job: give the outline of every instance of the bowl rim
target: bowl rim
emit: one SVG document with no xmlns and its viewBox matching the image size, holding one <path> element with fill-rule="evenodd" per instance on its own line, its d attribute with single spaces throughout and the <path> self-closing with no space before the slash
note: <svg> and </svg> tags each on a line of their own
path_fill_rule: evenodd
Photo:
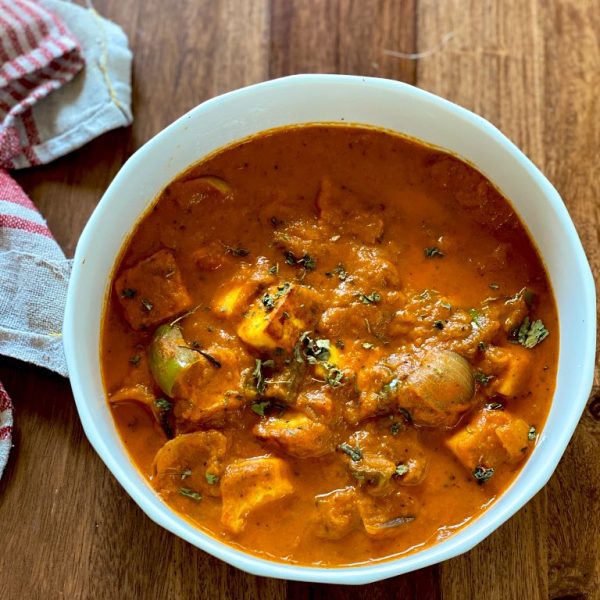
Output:
<svg viewBox="0 0 600 600">
<path fill-rule="evenodd" d="M 306 74 L 289 76 L 244 87 L 210 99 L 200 104 L 169 125 L 140 147 L 123 165 L 103 195 L 85 227 L 77 244 L 67 296 L 63 329 L 64 348 L 73 393 L 84 431 L 92 446 L 123 488 L 151 520 L 195 546 L 228 563 L 254 575 L 323 583 L 354 584 L 370 583 L 438 563 L 468 551 L 489 535 L 513 515 L 545 485 L 556 467 L 573 433 L 586 404 L 593 381 L 596 335 L 595 287 L 591 270 L 576 230 L 565 206 L 557 191 L 542 173 L 510 140 L 488 121 L 468 110 L 439 96 L 402 82 L 377 78 L 343 75 Z M 579 388 L 573 392 L 574 406 L 561 430 L 545 448 L 546 468 L 538 472 L 513 494 L 512 501 L 495 511 L 495 519 L 478 527 L 472 525 L 479 517 L 461 528 L 459 541 L 456 534 L 423 549 L 387 560 L 346 567 L 312 567 L 274 561 L 251 554 L 225 543 L 197 528 L 192 533 L 182 524 L 181 519 L 163 502 L 163 510 L 156 510 L 141 492 L 139 484 L 127 475 L 118 460 L 97 430 L 92 410 L 86 399 L 86 382 L 80 372 L 76 341 L 78 333 L 77 310 L 80 277 L 87 253 L 93 250 L 108 212 L 113 210 L 111 196 L 121 183 L 134 173 L 143 157 L 149 150 L 169 141 L 170 137 L 192 117 L 234 99 L 258 92 L 268 93 L 298 86 L 339 85 L 369 85 L 374 91 L 395 89 L 412 96 L 416 100 L 468 122 L 485 138 L 493 138 L 534 180 L 547 202 L 546 209 L 552 210 L 562 226 L 561 232 L 577 258 L 576 268 L 583 283 L 580 307 L 587 325 L 587 334 L 582 341 L 582 367 Z M 488 514 L 493 506 L 480 514 Z"/>
</svg>

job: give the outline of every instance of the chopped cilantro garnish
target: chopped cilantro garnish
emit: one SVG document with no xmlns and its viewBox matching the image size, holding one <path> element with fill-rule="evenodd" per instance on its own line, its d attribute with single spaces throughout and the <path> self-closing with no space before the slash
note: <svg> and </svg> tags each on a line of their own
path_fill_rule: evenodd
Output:
<svg viewBox="0 0 600 600">
<path fill-rule="evenodd" d="M 364 342 L 363 344 L 362 342 L 362 347 L 367 350 L 371 350 L 371 349 L 375 348 L 375 345 L 369 342 Z"/>
<path fill-rule="evenodd" d="M 433 327 L 439 330 L 443 330 L 444 328 L 444 322 L 440 320 L 438 320 L 434 322 Z"/>
<path fill-rule="evenodd" d="M 494 377 L 493 375 L 489 375 L 484 373 L 480 371 L 475 371 L 474 376 L 475 380 L 482 386 L 487 386 Z"/>
<path fill-rule="evenodd" d="M 268 312 L 272 311 L 275 307 L 275 301 L 272 295 L 265 293 L 261 299 L 263 305 L 266 311 Z"/>
<path fill-rule="evenodd" d="M 333 273 L 337 275 L 340 281 L 345 281 L 347 278 L 347 273 L 343 264 L 339 263 L 335 269 L 334 268 Z"/>
<path fill-rule="evenodd" d="M 249 254 L 249 250 L 246 249 L 242 247 L 233 247 L 222 243 L 226 253 L 235 256 L 241 257 L 246 256 Z"/>
<path fill-rule="evenodd" d="M 528 432 L 528 440 L 530 441 L 534 441 L 536 438 L 537 432 L 535 426 L 531 426 Z"/>
<path fill-rule="evenodd" d="M 263 371 L 262 371 L 264 367 L 274 367 L 275 365 L 274 361 L 269 359 L 269 360 L 262 361 L 261 359 L 256 359 L 255 364 L 255 368 L 252 373 L 255 381 L 255 386 L 258 393 L 261 394 L 264 392 L 267 381 L 264 376 Z M 253 409 L 254 411 L 254 404 Z"/>
<path fill-rule="evenodd" d="M 206 480 L 209 485 L 213 485 L 219 482 L 220 477 L 216 475 L 208 472 L 206 472 L 205 475 Z"/>
<path fill-rule="evenodd" d="M 285 282 L 278 286 L 276 292 L 271 294 L 270 293 L 266 293 L 262 296 L 261 301 L 267 313 L 268 312 L 272 311 L 275 307 L 278 299 L 287 294 L 291 288 L 291 284 L 289 282 Z"/>
<path fill-rule="evenodd" d="M 530 321 L 529 317 L 525 317 L 517 332 L 517 341 L 526 348 L 530 349 L 532 348 L 541 342 L 550 334 L 541 320 Z"/>
<path fill-rule="evenodd" d="M 480 485 L 484 483 L 490 479 L 494 474 L 494 470 L 492 467 L 488 468 L 478 464 L 472 472 L 472 474 L 475 479 Z"/>
<path fill-rule="evenodd" d="M 439 248 L 435 247 L 428 247 L 424 248 L 424 254 L 426 258 L 432 258 L 437 257 L 441 258 L 445 256 L 445 253 L 440 250 Z"/>
<path fill-rule="evenodd" d="M 256 414 L 260 416 L 265 416 L 265 411 L 270 405 L 270 401 L 261 401 L 263 402 L 258 402 L 251 405 L 251 410 Z"/>
<path fill-rule="evenodd" d="M 183 496 L 198 502 L 202 499 L 202 496 L 197 492 L 189 488 L 183 487 L 182 487 L 178 489 L 179 493 L 179 494 Z"/>
<path fill-rule="evenodd" d="M 162 412 L 167 412 L 171 410 L 172 406 L 172 405 L 170 401 L 162 397 L 160 398 L 155 399 L 154 403 L 157 409 Z"/>
<path fill-rule="evenodd" d="M 377 303 L 381 301 L 381 295 L 377 292 L 375 291 L 370 294 L 358 294 L 358 296 L 362 303 L 367 304 L 373 304 Z"/>
<path fill-rule="evenodd" d="M 399 463 L 396 467 L 395 474 L 399 476 L 402 476 L 408 473 L 409 469 L 407 465 L 403 463 Z"/>
<path fill-rule="evenodd" d="M 478 310 L 474 308 L 470 308 L 468 312 L 471 318 L 472 323 L 477 327 L 481 327 L 480 318 L 480 314 Z"/>
<path fill-rule="evenodd" d="M 328 370 L 326 378 L 326 383 L 332 387 L 336 387 L 340 386 L 343 382 L 344 376 L 343 372 L 339 369 L 333 366 L 328 363 L 327 362 L 325 366 Z"/>
<path fill-rule="evenodd" d="M 279 271 L 279 263 L 276 264 L 271 266 L 268 271 L 269 271 L 270 274 L 277 275 Z"/>
<path fill-rule="evenodd" d="M 301 258 L 297 258 L 293 252 L 288 250 L 284 253 L 286 264 L 293 266 L 300 266 L 309 271 L 316 269 L 316 259 L 305 253 Z"/>
<path fill-rule="evenodd" d="M 331 355 L 330 348 L 331 344 L 329 339 L 314 339 L 310 337 L 310 331 L 306 331 L 300 337 L 294 348 L 293 354 L 296 361 L 300 363 L 306 362 L 313 365 L 318 364 L 326 371 L 325 382 L 333 387 L 337 387 L 342 384 L 344 377 L 343 372 L 334 365 L 328 362 Z"/>
<path fill-rule="evenodd" d="M 352 461 L 358 461 L 362 459 L 362 451 L 358 446 L 354 447 L 351 446 L 347 443 L 343 443 L 338 446 L 338 449 L 345 453 L 350 457 Z"/>
<path fill-rule="evenodd" d="M 311 358 L 312 357 L 319 361 L 325 361 L 329 358 L 330 354 L 330 340 L 326 339 L 317 339 L 309 346 L 307 346 L 306 351 L 307 357 Z"/>
<path fill-rule="evenodd" d="M 297 345 L 299 346 L 300 351 L 301 363 L 306 357 L 306 361 L 310 364 L 315 364 L 318 362 L 326 362 L 330 357 L 330 340 L 326 339 L 314 339 L 310 337 L 310 331 L 305 331 L 300 337 Z"/>
<path fill-rule="evenodd" d="M 121 292 L 121 297 L 130 299 L 136 296 L 137 292 L 135 289 L 129 288 L 124 288 Z"/>
<path fill-rule="evenodd" d="M 298 262 L 298 264 L 301 264 L 306 270 L 310 271 L 315 269 L 316 267 L 316 259 L 307 254 L 305 254 Z"/>
<path fill-rule="evenodd" d="M 390 431 L 392 435 L 397 435 L 403 428 L 402 424 L 398 422 L 394 422 L 390 427 Z"/>
</svg>

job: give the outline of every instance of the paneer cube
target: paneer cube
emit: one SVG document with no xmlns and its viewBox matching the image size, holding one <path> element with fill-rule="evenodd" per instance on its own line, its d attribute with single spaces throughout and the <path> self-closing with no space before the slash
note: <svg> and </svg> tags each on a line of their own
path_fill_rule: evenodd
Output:
<svg viewBox="0 0 600 600">
<path fill-rule="evenodd" d="M 290 479 L 289 468 L 285 461 L 275 457 L 268 456 L 237 460 L 228 466 L 221 480 L 222 506 L 222 513 L 221 520 L 224 526 L 234 534 L 239 533 L 245 528 L 247 517 L 253 511 L 267 504 L 285 497 L 293 493 L 294 488 Z"/>
<path fill-rule="evenodd" d="M 420 507 L 416 499 L 402 490 L 397 491 L 382 497 L 361 496 L 358 502 L 359 512 L 366 532 L 370 537 L 378 538 L 396 535 L 399 528 L 407 527 L 416 519 Z"/>
<path fill-rule="evenodd" d="M 123 309 L 125 318 L 133 329 L 142 329 L 153 326 L 174 317 L 190 308 L 192 300 L 183 281 L 173 254 L 168 250 L 163 249 L 122 272 L 115 282 L 115 290 L 119 301 Z"/>
<path fill-rule="evenodd" d="M 237 330 L 238 336 L 248 345 L 260 351 L 270 351 L 279 347 L 290 352 L 296 343 L 301 332 L 312 328 L 320 316 L 320 303 L 316 292 L 305 286 L 290 284 L 282 284 L 267 289 L 264 295 L 257 299 L 240 324 Z"/>
<path fill-rule="evenodd" d="M 492 347 L 487 350 L 485 359 L 490 361 L 491 371 L 495 376 L 489 388 L 491 391 L 506 397 L 512 397 L 517 396 L 527 391 L 528 384 L 531 371 L 532 356 L 531 351 L 519 346 L 515 345 L 513 347 L 507 348 Z"/>
<path fill-rule="evenodd" d="M 361 524 L 357 504 L 357 492 L 351 485 L 346 488 L 335 490 L 326 494 L 319 495 L 315 497 L 316 514 L 315 523 L 315 532 L 317 536 L 324 539 L 335 540 L 341 539 Z"/>
<path fill-rule="evenodd" d="M 228 444 L 227 438 L 220 432 L 212 430 L 179 435 L 165 443 L 157 452 L 154 461 L 154 476 L 152 482 L 156 490 L 165 497 L 180 497 L 181 488 L 189 489 L 201 496 L 206 495 L 217 497 L 221 494 L 218 482 L 224 470 Z"/>
<path fill-rule="evenodd" d="M 247 310 L 248 306 L 263 289 L 273 282 L 274 276 L 269 270 L 269 261 L 263 257 L 259 257 L 254 265 L 244 265 L 226 285 L 218 291 L 212 302 L 212 307 L 216 314 L 226 319 L 239 318 Z"/>
<path fill-rule="evenodd" d="M 312 420 L 302 413 L 294 411 L 288 411 L 280 417 L 269 417 L 260 421 L 253 430 L 255 436 L 261 440 L 271 444 L 280 450 L 292 456 L 303 458 L 322 456 L 334 450 L 332 431 L 326 426 Z"/>
<path fill-rule="evenodd" d="M 221 294 L 217 295 L 213 302 L 213 308 L 216 314 L 227 319 L 235 317 L 240 317 L 247 307 L 249 302 L 255 297 L 259 290 L 259 283 L 250 281 L 224 290 Z"/>
<path fill-rule="evenodd" d="M 478 414 L 467 426 L 448 439 L 446 444 L 464 466 L 470 471 L 479 465 L 490 468 L 496 468 L 506 464 L 516 464 L 525 457 L 530 445 L 528 435 L 530 427 L 526 422 L 504 410 L 491 410 L 485 409 Z"/>
<path fill-rule="evenodd" d="M 518 463 L 524 456 L 530 446 L 529 434 L 530 426 L 524 420 L 514 417 L 511 421 L 496 428 L 495 433 L 508 456 L 508 462 L 512 464 Z"/>
<path fill-rule="evenodd" d="M 247 359 L 242 352 L 217 345 L 208 346 L 198 361 L 184 369 L 177 379 L 173 389 L 173 394 L 177 399 L 174 410 L 178 431 L 189 431 L 209 424 L 214 425 L 221 424 L 244 404 L 244 399 L 240 390 L 241 382 L 241 371 Z"/>
</svg>

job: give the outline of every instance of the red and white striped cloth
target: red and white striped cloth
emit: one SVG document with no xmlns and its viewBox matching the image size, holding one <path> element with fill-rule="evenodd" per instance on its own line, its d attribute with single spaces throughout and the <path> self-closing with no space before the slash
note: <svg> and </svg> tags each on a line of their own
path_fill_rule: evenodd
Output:
<svg viewBox="0 0 600 600">
<path fill-rule="evenodd" d="M 30 0 L 2 0 L 0 4 L 0 109 L 1 126 L 0 131 L 0 166 L 10 168 L 15 166 L 13 159 L 22 153 L 29 165 L 40 164 L 33 148 L 41 141 L 30 109 L 41 99 L 71 80 L 84 67 L 84 59 L 79 43 L 58 18 L 42 6 Z"/>
<path fill-rule="evenodd" d="M 71 265 L 54 239 L 42 216 L 7 170 L 45 163 L 78 147 L 105 131 L 131 122 L 130 97 L 130 79 L 131 57 L 125 35 L 117 26 L 102 18 L 94 11 L 60 0 L 0 0 L 0 354 L 40 365 L 62 374 L 67 375 L 62 348 L 61 331 L 67 285 Z M 9 396 L 0 382 L 0 477 L 5 466 L 12 441 L 13 409 Z"/>
<path fill-rule="evenodd" d="M 13 407 L 10 398 L 0 382 L 0 477 L 8 458 L 12 442 L 13 412 Z"/>
<path fill-rule="evenodd" d="M 43 365 L 66 376 L 60 336 L 48 336 L 49 331 L 60 329 L 70 266 L 43 219 L 31 201 L 5 170 L 0 169 L 0 353 Z M 8 395 L 0 382 L 0 477 L 5 466 L 12 443 L 13 407 Z"/>
</svg>

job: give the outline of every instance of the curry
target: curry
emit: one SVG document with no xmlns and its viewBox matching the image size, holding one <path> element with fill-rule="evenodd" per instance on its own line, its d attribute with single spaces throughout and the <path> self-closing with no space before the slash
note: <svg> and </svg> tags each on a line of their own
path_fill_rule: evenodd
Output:
<svg viewBox="0 0 600 600">
<path fill-rule="evenodd" d="M 307 565 L 344 566 L 391 558 L 436 543 L 481 514 L 511 483 L 531 453 L 549 411 L 555 383 L 559 337 L 556 308 L 546 271 L 526 230 L 503 195 L 481 173 L 457 157 L 396 134 L 367 127 L 315 124 L 282 128 L 259 134 L 216 152 L 169 183 L 132 233 L 116 266 L 102 326 L 101 357 L 104 385 L 117 427 L 134 462 L 167 505 L 202 530 L 232 546 L 270 559 Z"/>
</svg>

